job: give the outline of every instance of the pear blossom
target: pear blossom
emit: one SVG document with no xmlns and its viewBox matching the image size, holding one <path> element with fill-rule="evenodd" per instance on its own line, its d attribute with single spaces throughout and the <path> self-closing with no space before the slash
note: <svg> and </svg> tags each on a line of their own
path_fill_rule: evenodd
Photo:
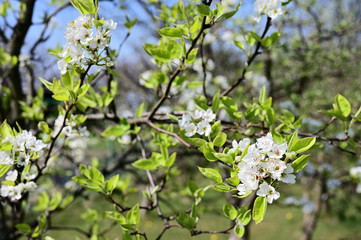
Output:
<svg viewBox="0 0 361 240">
<path fill-rule="evenodd" d="M 14 171 L 8 171 L 6 176 L 5 179 L 6 181 L 10 181 L 12 182 L 16 181 L 18 174 L 17 170 L 12 170 Z"/>
<path fill-rule="evenodd" d="M 206 110 L 208 111 L 203 111 L 202 113 L 202 117 L 204 121 L 208 122 L 212 122 L 215 118 L 217 116 L 213 113 L 211 109 Z"/>
<path fill-rule="evenodd" d="M 259 189 L 256 194 L 259 196 L 262 196 L 267 198 L 268 203 L 270 203 L 271 205 L 272 202 L 280 197 L 280 193 L 275 190 L 272 186 L 265 182 L 263 182 L 259 187 Z"/>
<path fill-rule="evenodd" d="M 73 65 L 82 66 L 94 61 L 99 65 L 103 62 L 104 65 L 111 66 L 115 63 L 109 58 L 106 58 L 102 56 L 104 49 L 109 46 L 111 34 L 110 31 L 116 29 L 117 23 L 111 19 L 103 20 L 102 26 L 97 25 L 96 29 L 92 16 L 81 16 L 66 25 L 65 37 L 67 40 L 66 44 L 59 56 L 61 58 L 58 62 L 58 68 L 62 74 L 65 74 L 69 65 Z M 101 24 L 101 21 L 97 22 Z"/>
<path fill-rule="evenodd" d="M 186 129 L 186 131 L 185 136 L 190 137 L 191 137 L 197 133 L 197 128 L 195 124 L 193 123 L 191 123 L 187 125 L 185 129 Z"/>
<path fill-rule="evenodd" d="M 204 121 L 199 122 L 197 126 L 198 130 L 197 132 L 201 135 L 209 136 L 209 135 L 211 132 L 211 126 L 208 122 L 204 120 Z"/>
<path fill-rule="evenodd" d="M 12 165 L 14 163 L 14 159 L 10 157 L 10 152 L 4 151 L 0 151 L 0 164 L 3 165 Z"/>
<path fill-rule="evenodd" d="M 295 184 L 296 180 L 295 181 L 296 176 L 293 174 L 292 174 L 294 170 L 291 165 L 290 162 L 288 165 L 287 163 L 287 168 L 285 170 L 283 174 L 283 177 L 280 178 L 280 182 L 281 181 L 285 183 L 291 184 Z"/>
<path fill-rule="evenodd" d="M 184 113 L 182 117 L 178 122 L 179 126 L 185 128 L 186 128 L 187 125 L 190 124 L 190 116 L 191 118 L 190 114 L 186 113 L 185 114 Z"/>
</svg>

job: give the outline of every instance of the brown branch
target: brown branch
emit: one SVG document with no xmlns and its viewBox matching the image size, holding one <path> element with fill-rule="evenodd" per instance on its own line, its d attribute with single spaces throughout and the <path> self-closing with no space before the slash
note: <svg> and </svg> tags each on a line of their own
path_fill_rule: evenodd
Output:
<svg viewBox="0 0 361 240">
<path fill-rule="evenodd" d="M 175 79 L 182 70 L 181 66 L 178 66 L 177 68 L 171 76 L 166 87 L 166 89 L 162 96 L 156 104 L 151 110 L 147 118 L 149 120 L 153 118 L 157 111 L 168 97 L 171 87 L 172 84 Z M 191 45 L 187 51 L 186 56 L 182 58 L 181 63 L 182 61 L 182 65 L 188 57 L 190 53 L 193 49 L 197 43 L 197 42 L 205 30 L 211 27 L 212 26 L 210 23 L 206 24 L 206 17 L 203 17 L 202 24 L 200 29 L 197 35 L 192 41 Z"/>
<path fill-rule="evenodd" d="M 239 85 L 245 78 L 245 76 L 247 72 L 247 70 L 252 63 L 256 57 L 258 55 L 262 53 L 259 51 L 262 46 L 261 42 L 259 41 L 258 41 L 255 49 L 252 55 L 248 59 L 245 67 L 243 70 L 241 75 L 234 84 L 233 84 L 223 92 L 222 92 L 220 96 L 222 97 L 227 95 Z M 273 20 L 269 17 L 268 16 L 265 28 L 261 36 L 261 39 L 263 39 L 268 31 L 271 25 L 271 20 Z"/>
</svg>

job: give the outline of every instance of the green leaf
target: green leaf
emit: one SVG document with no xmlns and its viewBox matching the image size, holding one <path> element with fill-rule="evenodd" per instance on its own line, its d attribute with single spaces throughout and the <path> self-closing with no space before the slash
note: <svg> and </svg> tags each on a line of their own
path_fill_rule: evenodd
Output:
<svg viewBox="0 0 361 240">
<path fill-rule="evenodd" d="M 127 28 L 130 29 L 136 24 L 138 19 L 136 18 L 135 18 L 132 20 L 130 20 L 126 15 L 126 23 L 123 25 Z"/>
<path fill-rule="evenodd" d="M 238 11 L 241 5 L 241 3 L 239 3 L 236 8 L 236 10 L 228 12 L 223 14 L 217 19 L 216 19 L 215 23 L 218 23 L 230 18 L 235 15 Z"/>
<path fill-rule="evenodd" d="M 240 178 L 239 180 L 238 176 L 233 176 L 235 177 L 227 178 L 226 180 L 230 185 L 234 186 L 238 186 L 240 182 Z"/>
<path fill-rule="evenodd" d="M 70 94 L 68 90 L 64 88 L 57 88 L 55 89 L 54 90 L 54 95 L 52 95 L 53 98 L 58 101 L 68 101 L 70 96 Z"/>
<path fill-rule="evenodd" d="M 176 157 L 176 152 L 174 152 L 166 161 L 165 165 L 166 167 L 170 167 L 174 164 Z"/>
<path fill-rule="evenodd" d="M 105 137 L 118 137 L 124 135 L 130 128 L 130 124 L 128 123 L 124 123 L 124 124 L 112 126 L 108 127 L 105 131 L 103 131 L 101 135 Z"/>
<path fill-rule="evenodd" d="M 1 177 L 10 169 L 11 165 L 7 165 L 1 164 L 0 167 L 0 177 Z"/>
<path fill-rule="evenodd" d="M 187 63 L 185 64 L 190 64 L 195 60 L 198 50 L 198 48 L 194 48 L 196 49 L 192 49 L 190 53 L 188 55 L 185 62 Z"/>
<path fill-rule="evenodd" d="M 115 175 L 111 178 L 105 182 L 105 189 L 107 193 L 112 193 L 114 189 L 115 189 L 118 184 L 119 179 L 119 175 L 117 175 L 119 174 Z"/>
<path fill-rule="evenodd" d="M 227 139 L 227 134 L 223 133 L 225 132 L 220 132 L 215 138 L 213 142 L 214 146 L 221 147 L 224 145 Z"/>
<path fill-rule="evenodd" d="M 96 9 L 93 0 L 70 0 L 71 4 L 78 10 L 80 14 L 84 15 L 89 14 L 94 14 L 96 13 Z"/>
<path fill-rule="evenodd" d="M 218 183 L 222 183 L 222 178 L 219 172 L 211 168 L 206 168 L 198 167 L 198 168 L 203 175 L 208 178 Z"/>
<path fill-rule="evenodd" d="M 297 172 L 304 168 L 307 164 L 309 160 L 309 155 L 303 155 L 301 156 L 292 162 L 292 165 L 291 165 L 294 170 L 294 172 Z"/>
<path fill-rule="evenodd" d="M 157 48 L 151 49 L 151 56 L 152 56 L 157 60 L 161 62 L 170 62 L 172 59 L 168 50 L 169 49 L 164 49 L 159 47 Z"/>
<path fill-rule="evenodd" d="M 290 151 L 291 146 L 298 140 L 298 130 L 297 130 L 289 136 L 287 143 L 288 149 L 287 151 Z"/>
<path fill-rule="evenodd" d="M 224 204 L 223 208 L 223 212 L 225 216 L 231 220 L 234 220 L 237 216 L 238 212 L 237 211 L 234 207 L 233 205 L 228 204 Z"/>
<path fill-rule="evenodd" d="M 294 142 L 291 147 L 290 150 L 291 151 L 295 151 L 296 153 L 300 153 L 305 151 L 309 149 L 313 146 L 316 141 L 316 137 L 309 137 L 301 139 L 300 139 Z"/>
<path fill-rule="evenodd" d="M 182 47 L 179 43 L 173 40 L 170 40 L 168 44 L 167 48 L 169 52 L 171 57 L 174 58 L 179 58 L 177 59 L 181 58 L 183 54 Z"/>
<path fill-rule="evenodd" d="M 43 121 L 40 121 L 38 124 L 38 128 L 45 133 L 49 134 L 50 133 L 50 129 L 47 123 Z"/>
<path fill-rule="evenodd" d="M 171 119 L 177 123 L 178 123 L 179 120 L 178 117 L 172 114 L 168 113 L 165 114 Z"/>
<path fill-rule="evenodd" d="M 218 121 L 214 123 L 211 128 L 211 132 L 210 137 L 212 138 L 216 136 L 221 130 L 221 121 Z"/>
<path fill-rule="evenodd" d="M 246 211 L 239 219 L 240 221 L 243 225 L 247 225 L 251 220 L 251 210 Z"/>
<path fill-rule="evenodd" d="M 208 6 L 204 4 L 198 4 L 197 7 L 198 12 L 202 15 L 205 16 L 211 16 L 212 14 L 212 13 L 209 6 Z"/>
<path fill-rule="evenodd" d="M 137 203 L 127 214 L 127 218 L 129 223 L 134 224 L 138 224 L 140 221 L 140 212 L 139 203 Z"/>
<path fill-rule="evenodd" d="M 213 98 L 212 103 L 212 110 L 215 114 L 218 111 L 220 103 L 220 91 L 217 91 L 217 92 Z"/>
<path fill-rule="evenodd" d="M 64 86 L 65 87 L 70 90 L 74 89 L 73 88 L 73 77 L 69 72 L 68 70 L 66 73 L 61 75 L 61 79 L 62 83 Z"/>
<path fill-rule="evenodd" d="M 319 112 L 326 114 L 330 116 L 335 117 L 343 121 L 346 121 L 347 120 L 347 116 L 346 118 L 341 111 L 342 110 L 336 109 L 333 109 L 329 110 L 320 110 Z"/>
<path fill-rule="evenodd" d="M 239 48 L 243 50 L 245 49 L 244 43 L 240 41 L 234 40 L 233 43 Z"/>
<path fill-rule="evenodd" d="M 185 130 L 182 130 L 180 133 L 181 138 L 183 139 L 190 144 L 198 147 L 202 147 L 206 145 L 207 143 L 204 139 L 198 138 L 188 138 L 188 137 L 183 134 L 185 134 Z"/>
<path fill-rule="evenodd" d="M 263 86 L 260 93 L 259 100 L 260 105 L 264 105 L 263 104 L 266 100 L 266 86 Z"/>
<path fill-rule="evenodd" d="M 265 215 L 267 207 L 267 201 L 266 197 L 262 197 L 260 196 L 258 197 L 257 197 L 254 203 L 253 210 L 253 214 L 252 212 L 253 217 L 253 221 L 254 220 L 256 224 L 260 223 L 263 219 Z"/>
<path fill-rule="evenodd" d="M 212 154 L 215 152 L 215 151 L 209 147 L 207 146 L 205 146 L 198 149 L 204 154 L 204 155 L 207 160 L 212 162 L 213 161 L 219 160 Z"/>
<path fill-rule="evenodd" d="M 344 117 L 348 117 L 351 112 L 351 106 L 347 99 L 341 95 L 339 94 L 335 97 L 335 101 L 337 105 L 337 107 L 341 112 Z"/>
<path fill-rule="evenodd" d="M 20 231 L 23 233 L 27 233 L 27 234 L 31 233 L 31 229 L 30 225 L 29 225 L 25 223 L 20 223 L 22 224 L 16 224 L 15 227 Z"/>
<path fill-rule="evenodd" d="M 243 227 L 236 226 L 234 230 L 238 237 L 241 238 L 242 238 L 245 232 L 245 228 Z"/>
<path fill-rule="evenodd" d="M 70 3 L 78 10 L 80 14 L 84 15 L 89 14 L 95 14 L 96 11 L 95 6 L 93 0 L 70 0 Z"/>
<path fill-rule="evenodd" d="M 224 183 L 218 183 L 212 188 L 215 190 L 221 192 L 228 192 L 230 191 L 230 187 Z"/>
<path fill-rule="evenodd" d="M 140 104 L 140 105 L 137 109 L 135 115 L 137 118 L 143 117 L 142 116 L 142 115 L 144 107 L 144 103 Z"/>
<path fill-rule="evenodd" d="M 231 155 L 223 153 L 213 153 L 214 156 L 218 159 L 225 163 L 233 164 L 231 163 L 233 163 L 233 159 Z"/>
<path fill-rule="evenodd" d="M 169 38 L 177 39 L 182 37 L 182 33 L 180 29 L 176 28 L 168 27 L 164 27 L 166 28 L 163 28 L 159 30 L 158 31 L 161 36 Z"/>
<path fill-rule="evenodd" d="M 13 136 L 13 132 L 10 126 L 6 121 L 5 119 L 4 122 L 1 124 L 0 129 L 0 136 L 4 138 L 8 137 L 9 136 Z"/>
<path fill-rule="evenodd" d="M 181 211 L 179 215 L 176 219 L 177 222 L 183 227 L 191 230 L 192 229 L 194 228 L 195 224 L 196 223 L 195 218 L 193 218 L 189 217 L 186 213 L 182 212 Z"/>
<path fill-rule="evenodd" d="M 126 220 L 124 216 L 117 212 L 113 211 L 106 211 L 105 213 L 106 217 L 107 217 L 119 223 L 120 224 L 125 224 L 126 222 Z"/>
<path fill-rule="evenodd" d="M 159 164 L 154 161 L 150 159 L 140 159 L 135 162 L 131 165 L 139 169 L 146 170 L 155 170 Z"/>
<path fill-rule="evenodd" d="M 108 67 L 106 67 L 108 72 L 112 75 L 118 78 L 121 78 L 121 75 L 112 69 Z"/>
<path fill-rule="evenodd" d="M 96 183 L 99 183 L 97 184 L 102 185 L 104 182 L 104 176 L 97 168 L 90 166 L 89 167 L 89 178 Z"/>
<path fill-rule="evenodd" d="M 53 84 L 46 80 L 40 77 L 39 76 L 39 80 L 44 84 L 46 88 L 52 92 L 53 90 Z"/>
<path fill-rule="evenodd" d="M 62 196 L 60 192 L 56 192 L 53 196 L 49 204 L 49 209 L 51 210 L 55 210 L 59 205 L 62 199 Z"/>
</svg>

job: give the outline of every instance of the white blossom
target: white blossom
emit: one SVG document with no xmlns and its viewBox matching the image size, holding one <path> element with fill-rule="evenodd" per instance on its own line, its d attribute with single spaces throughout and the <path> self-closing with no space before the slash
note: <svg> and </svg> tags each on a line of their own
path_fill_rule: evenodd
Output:
<svg viewBox="0 0 361 240">
<path fill-rule="evenodd" d="M 265 182 L 263 182 L 259 187 L 259 189 L 256 194 L 259 196 L 262 196 L 267 198 L 268 203 L 272 204 L 270 203 L 274 202 L 272 201 L 278 199 L 280 196 L 279 192 L 278 192 L 270 185 Z"/>
<path fill-rule="evenodd" d="M 197 133 L 197 128 L 194 123 L 189 123 L 191 124 L 188 124 L 185 128 L 186 131 L 185 136 L 190 137 L 191 137 Z"/>
<path fill-rule="evenodd" d="M 5 179 L 6 181 L 10 181 L 12 182 L 16 181 L 16 180 L 18 176 L 18 171 L 16 170 L 12 170 L 14 171 L 8 171 L 6 176 Z"/>
<path fill-rule="evenodd" d="M 197 126 L 198 130 L 197 132 L 201 135 L 209 136 L 209 135 L 211 132 L 211 126 L 208 121 L 207 121 L 204 120 L 199 123 L 198 124 Z"/>
</svg>

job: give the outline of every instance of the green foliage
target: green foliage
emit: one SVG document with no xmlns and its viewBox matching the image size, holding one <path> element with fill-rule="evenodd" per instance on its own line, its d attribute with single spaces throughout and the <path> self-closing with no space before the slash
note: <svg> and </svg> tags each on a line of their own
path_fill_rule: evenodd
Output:
<svg viewBox="0 0 361 240">
<path fill-rule="evenodd" d="M 264 197 L 258 196 L 260 197 L 257 197 L 254 203 L 252 214 L 252 217 L 256 224 L 260 223 L 264 218 L 267 208 L 267 199 Z"/>
</svg>

